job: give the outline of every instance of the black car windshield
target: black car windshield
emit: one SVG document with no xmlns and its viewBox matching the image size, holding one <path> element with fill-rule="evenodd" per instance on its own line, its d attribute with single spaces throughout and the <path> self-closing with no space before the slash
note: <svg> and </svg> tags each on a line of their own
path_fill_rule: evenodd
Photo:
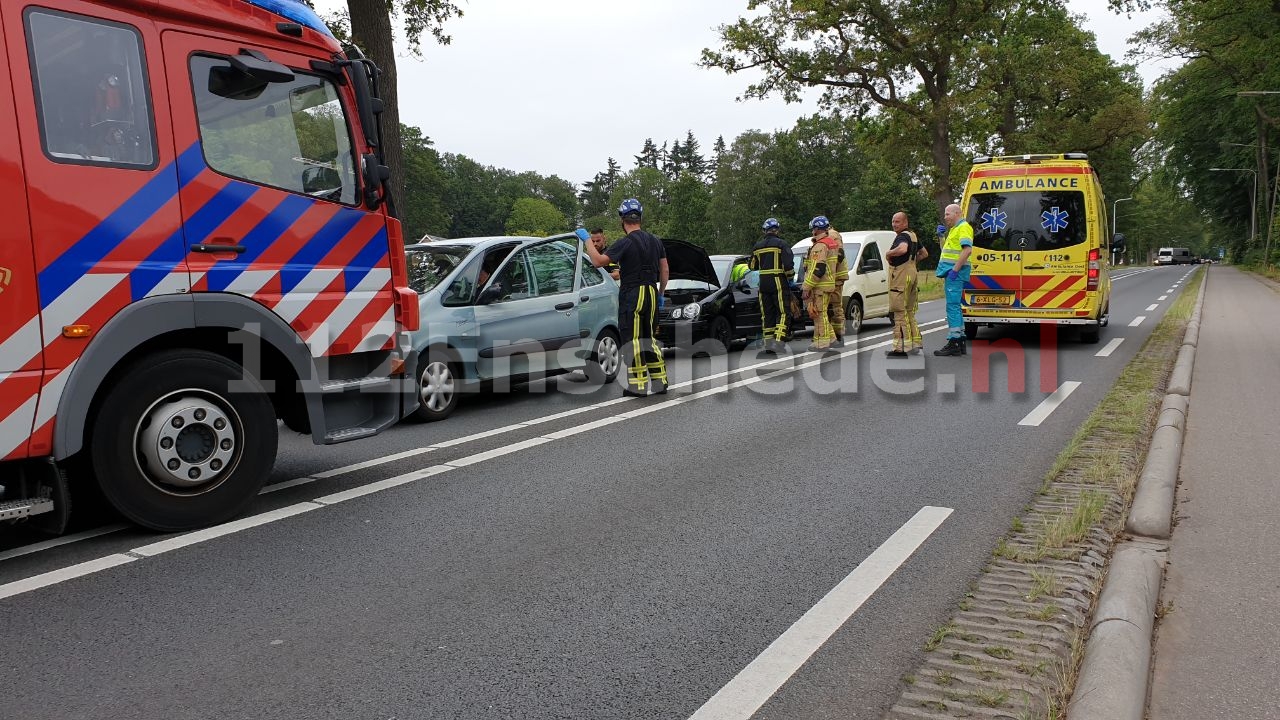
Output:
<svg viewBox="0 0 1280 720">
<path fill-rule="evenodd" d="M 973 229 L 975 247 L 992 250 L 1057 250 L 1086 242 L 1087 234 L 1084 193 L 1077 191 L 1050 191 L 1042 192 L 981 193 L 973 195 L 968 208 L 968 221 Z"/>
<path fill-rule="evenodd" d="M 459 266 L 474 249 L 470 246 L 454 245 L 441 245 L 443 246 L 407 250 L 406 255 L 410 287 L 419 293 L 425 293 L 434 288 Z"/>
</svg>

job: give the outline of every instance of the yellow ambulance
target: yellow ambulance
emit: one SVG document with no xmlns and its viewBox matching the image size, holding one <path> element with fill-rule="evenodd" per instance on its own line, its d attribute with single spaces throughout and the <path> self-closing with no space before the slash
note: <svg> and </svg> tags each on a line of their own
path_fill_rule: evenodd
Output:
<svg viewBox="0 0 1280 720">
<path fill-rule="evenodd" d="M 971 277 L 962 295 L 966 337 L 973 339 L 982 325 L 1050 322 L 1078 326 L 1082 342 L 1098 342 L 1100 331 L 1108 322 L 1110 287 L 1108 274 L 1109 238 L 1105 201 L 1097 174 L 1083 152 L 976 158 L 965 185 L 961 211 L 974 230 Z"/>
</svg>

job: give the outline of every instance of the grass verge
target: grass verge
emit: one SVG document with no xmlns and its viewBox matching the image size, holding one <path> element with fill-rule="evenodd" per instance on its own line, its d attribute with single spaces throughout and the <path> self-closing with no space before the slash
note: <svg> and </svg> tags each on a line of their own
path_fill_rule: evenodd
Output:
<svg viewBox="0 0 1280 720">
<path fill-rule="evenodd" d="M 1034 503 L 1010 525 L 1010 532 L 1001 539 L 975 588 L 961 602 L 961 612 L 975 606 L 989 617 L 1001 613 L 1013 619 L 1038 621 L 1039 627 L 990 625 L 965 616 L 957 616 L 934 632 L 925 649 L 938 652 L 920 671 L 948 662 L 963 666 L 980 665 L 970 654 L 974 645 L 981 648 L 980 655 L 1007 662 L 979 678 L 1025 688 L 1029 694 L 1018 716 L 1030 720 L 1060 720 L 1072 695 L 1088 637 L 1089 618 L 1102 583 L 1103 569 L 1092 557 L 1109 553 L 1127 513 L 1164 394 L 1164 389 L 1205 276 L 1201 271 L 1186 285 L 1132 361 L 1128 363 L 1108 393 L 1056 458 Z M 971 685 L 960 686 L 958 679 L 948 698 L 940 695 L 935 702 L 955 713 L 976 714 L 1011 701 L 997 692 L 979 697 Z M 935 668 L 923 677 L 937 677 Z"/>
</svg>

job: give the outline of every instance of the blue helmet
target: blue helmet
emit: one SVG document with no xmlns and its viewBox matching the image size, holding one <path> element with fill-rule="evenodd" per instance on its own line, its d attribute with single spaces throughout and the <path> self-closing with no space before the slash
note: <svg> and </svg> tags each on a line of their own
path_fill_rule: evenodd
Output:
<svg viewBox="0 0 1280 720">
<path fill-rule="evenodd" d="M 762 225 L 762 230 L 766 232 L 780 230 L 780 222 L 775 218 L 767 218 Z"/>
<path fill-rule="evenodd" d="M 830 227 L 830 222 L 826 216 L 817 216 L 810 221 L 809 226 L 810 230 L 817 229 L 826 229 Z"/>
<path fill-rule="evenodd" d="M 640 216 L 643 212 L 641 204 L 636 198 L 628 198 L 622 202 L 618 209 L 618 213 L 620 217 L 630 215 Z"/>
</svg>

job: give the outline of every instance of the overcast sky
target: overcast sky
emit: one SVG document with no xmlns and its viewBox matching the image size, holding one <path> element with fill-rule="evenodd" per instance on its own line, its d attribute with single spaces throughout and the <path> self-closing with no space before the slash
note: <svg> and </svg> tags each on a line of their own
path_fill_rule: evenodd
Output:
<svg viewBox="0 0 1280 720">
<path fill-rule="evenodd" d="M 746 129 L 773 130 L 791 127 L 797 118 L 818 111 L 814 101 L 788 105 L 777 99 L 734 101 L 754 78 L 749 72 L 734 76 L 696 66 L 702 49 L 716 46 L 717 26 L 732 22 L 745 12 L 748 0 L 457 0 L 465 15 L 446 24 L 453 43 L 440 47 L 425 39 L 422 59 L 401 52 L 398 62 L 402 122 L 422 128 L 440 151 L 464 154 L 481 163 L 520 171 L 531 170 L 581 183 L 603 169 L 612 155 L 625 170 L 631 168 L 646 136 L 659 143 L 681 138 L 691 129 L 707 155 L 717 135 L 729 142 Z M 1154 15 L 1135 15 L 1132 19 L 1108 12 L 1105 0 L 1067 0 L 1071 11 L 1088 16 L 1087 28 L 1097 35 L 1100 49 L 1123 63 L 1129 36 L 1150 23 Z M 1148 86 L 1171 65 L 1152 63 L 1138 66 Z M 618 97 L 626 89 L 644 100 L 625 108 Z M 343 0 L 319 0 L 320 9 L 346 6 Z"/>
</svg>

